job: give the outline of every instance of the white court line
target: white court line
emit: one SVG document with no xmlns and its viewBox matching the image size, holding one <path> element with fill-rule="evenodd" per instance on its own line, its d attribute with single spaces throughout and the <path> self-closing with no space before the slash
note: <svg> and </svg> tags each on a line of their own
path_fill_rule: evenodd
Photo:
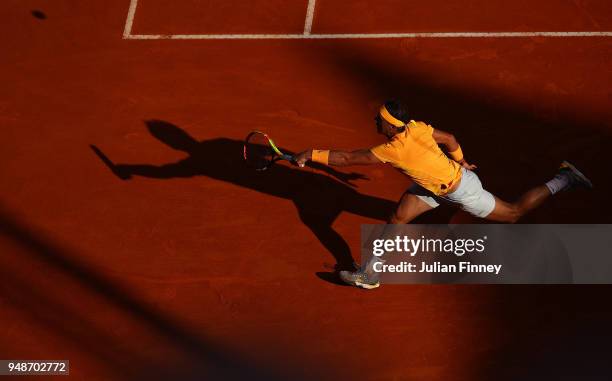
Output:
<svg viewBox="0 0 612 381">
<path fill-rule="evenodd" d="M 309 0 L 303 34 L 175 34 L 165 35 L 143 34 L 131 34 L 133 23 L 135 17 L 138 0 L 131 0 L 122 39 L 141 40 L 258 40 L 283 39 L 373 39 L 396 38 L 514 38 L 537 37 L 612 37 L 612 31 L 561 31 L 553 32 L 549 31 L 521 32 L 425 32 L 403 33 L 383 33 L 311 34 L 316 0 Z"/>
<path fill-rule="evenodd" d="M 314 16 L 314 12 L 316 3 L 316 0 L 309 0 L 307 9 L 307 13 L 305 22 L 304 31 L 303 35 L 310 35 L 311 33 L 312 25 Z"/>
<path fill-rule="evenodd" d="M 131 0 L 125 25 L 124 29 L 123 38 L 125 39 L 129 39 L 131 35 L 132 26 L 136 11 L 138 0 Z"/>
<path fill-rule="evenodd" d="M 398 33 L 379 33 L 357 34 L 198 34 L 148 35 L 134 35 L 124 36 L 125 39 L 144 40 L 160 40 L 164 39 L 179 40 L 255 40 L 278 39 L 372 39 L 395 38 L 514 38 L 537 37 L 612 37 L 612 31 L 582 32 L 543 32 L 452 32 Z"/>
</svg>

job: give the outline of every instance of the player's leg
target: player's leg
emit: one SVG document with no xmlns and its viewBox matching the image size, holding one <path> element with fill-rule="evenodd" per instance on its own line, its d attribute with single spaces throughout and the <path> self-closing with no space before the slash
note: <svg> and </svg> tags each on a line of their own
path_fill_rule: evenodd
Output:
<svg viewBox="0 0 612 381">
<path fill-rule="evenodd" d="M 388 224 L 406 224 L 421 214 L 434 208 L 439 205 L 435 199 L 423 189 L 418 187 L 413 187 L 403 195 L 394 211 L 389 219 Z M 341 271 L 339 274 L 341 280 L 348 284 L 366 289 L 371 289 L 379 287 L 380 283 L 378 278 L 378 274 L 372 271 L 376 262 L 384 262 L 384 258 L 373 256 L 368 262 L 364 264 L 359 271 Z M 392 226 L 387 225 L 383 231 L 379 238 L 384 239 L 392 234 Z"/>
<path fill-rule="evenodd" d="M 391 224 L 404 224 L 411 221 L 423 213 L 432 209 L 438 206 L 438 203 L 430 196 L 422 196 L 408 192 L 406 192 L 399 201 L 396 208 L 390 217 L 388 223 Z"/>
<path fill-rule="evenodd" d="M 495 196 L 495 209 L 488 215 L 484 218 L 494 221 L 513 223 L 530 211 L 541 205 L 544 201 L 552 195 L 550 191 L 546 186 L 542 185 L 534 188 L 528 191 L 521 196 L 520 199 L 513 203 L 506 202 Z"/>
<path fill-rule="evenodd" d="M 565 160 L 561 165 L 557 173 L 554 178 L 543 185 L 533 188 L 522 195 L 516 202 L 512 203 L 507 202 L 495 197 L 495 207 L 491 213 L 484 218 L 495 221 L 513 223 L 530 211 L 541 205 L 546 199 L 560 191 L 567 190 L 579 186 L 587 188 L 592 188 L 592 184 L 588 178 L 581 173 L 578 169 Z"/>
</svg>

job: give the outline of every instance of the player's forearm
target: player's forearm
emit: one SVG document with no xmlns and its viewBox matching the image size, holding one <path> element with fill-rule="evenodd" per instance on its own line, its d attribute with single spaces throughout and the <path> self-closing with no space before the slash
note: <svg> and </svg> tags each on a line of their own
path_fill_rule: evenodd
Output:
<svg viewBox="0 0 612 381">
<path fill-rule="evenodd" d="M 345 166 L 352 165 L 355 164 L 351 162 L 351 154 L 350 152 L 342 151 L 331 150 L 329 154 L 328 163 L 329 165 L 336 166 Z"/>
<path fill-rule="evenodd" d="M 459 143 L 453 135 L 451 135 L 449 139 L 442 144 L 446 146 L 448 152 L 453 152 L 459 149 L 460 147 Z"/>
<path fill-rule="evenodd" d="M 460 145 L 456 139 L 452 134 L 448 140 L 444 142 L 445 147 L 446 146 L 448 154 L 453 160 L 461 164 L 465 162 L 462 150 Z"/>
<path fill-rule="evenodd" d="M 307 151 L 306 156 L 307 160 L 322 163 L 333 166 L 346 166 L 352 164 L 350 160 L 351 156 L 350 152 L 335 150 L 324 151 L 311 149 Z"/>
<path fill-rule="evenodd" d="M 325 165 L 338 166 L 365 165 L 379 164 L 382 162 L 368 149 L 362 149 L 353 151 L 327 150 L 310 149 L 300 153 L 295 156 L 295 161 L 299 166 L 303 167 L 307 161 L 309 161 Z"/>
<path fill-rule="evenodd" d="M 472 170 L 476 168 L 476 166 L 471 164 L 466 161 L 460 145 L 454 137 L 447 142 L 449 143 L 444 145 L 447 147 L 448 156 L 455 161 L 465 168 Z"/>
</svg>

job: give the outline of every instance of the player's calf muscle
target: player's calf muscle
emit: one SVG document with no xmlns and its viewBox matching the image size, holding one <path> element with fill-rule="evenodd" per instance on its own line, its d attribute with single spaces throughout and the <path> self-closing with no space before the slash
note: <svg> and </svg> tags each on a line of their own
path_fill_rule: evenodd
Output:
<svg viewBox="0 0 612 381">
<path fill-rule="evenodd" d="M 485 218 L 489 220 L 508 223 L 515 223 L 523 214 L 520 209 L 516 204 L 506 202 L 496 197 L 495 201 L 496 201 L 494 210 Z"/>
</svg>

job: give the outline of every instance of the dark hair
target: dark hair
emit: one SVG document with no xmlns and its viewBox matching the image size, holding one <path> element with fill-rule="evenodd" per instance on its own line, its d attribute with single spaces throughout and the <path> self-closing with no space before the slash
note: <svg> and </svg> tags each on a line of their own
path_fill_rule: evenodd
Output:
<svg viewBox="0 0 612 381">
<path fill-rule="evenodd" d="M 400 101 L 396 100 L 387 100 L 384 104 L 387 110 L 392 116 L 401 121 L 405 124 L 409 121 L 408 113 L 404 106 Z"/>
</svg>

